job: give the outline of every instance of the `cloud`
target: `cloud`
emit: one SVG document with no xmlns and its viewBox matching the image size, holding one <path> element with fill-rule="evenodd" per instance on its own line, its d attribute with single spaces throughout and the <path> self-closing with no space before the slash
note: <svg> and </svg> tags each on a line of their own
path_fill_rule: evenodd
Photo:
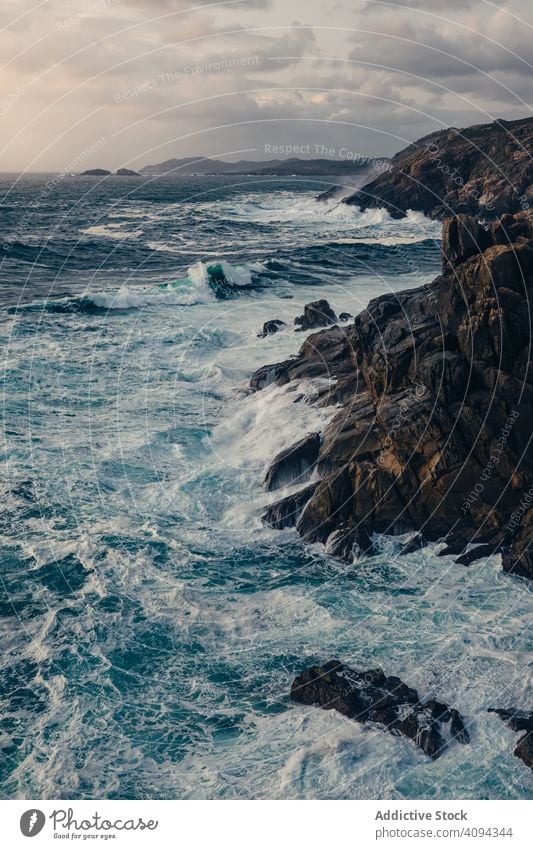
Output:
<svg viewBox="0 0 533 849">
<path fill-rule="evenodd" d="M 533 62 L 533 42 L 530 28 L 524 27 L 506 10 L 479 2 L 470 4 L 468 14 L 464 10 L 452 20 L 437 19 L 431 16 L 418 14 L 416 9 L 404 9 L 392 18 L 389 10 L 380 4 L 367 7 L 367 12 L 361 22 L 361 29 L 353 38 L 354 46 L 349 55 L 354 62 L 367 65 L 371 74 L 373 66 L 386 65 L 390 68 L 388 74 L 404 80 L 404 85 L 408 85 L 407 75 L 417 76 L 417 87 L 433 92 L 436 101 L 443 97 L 442 86 L 458 94 L 492 94 L 495 103 L 500 103 L 504 92 L 510 104 L 521 100 L 524 87 L 520 79 L 530 79 Z M 408 4 L 427 7 L 437 4 L 427 3 Z"/>
</svg>

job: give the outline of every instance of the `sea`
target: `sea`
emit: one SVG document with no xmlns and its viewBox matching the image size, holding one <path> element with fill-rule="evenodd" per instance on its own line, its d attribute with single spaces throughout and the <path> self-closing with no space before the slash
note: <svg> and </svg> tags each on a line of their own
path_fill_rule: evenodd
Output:
<svg viewBox="0 0 533 849">
<path fill-rule="evenodd" d="M 310 301 L 326 297 L 336 312 L 359 313 L 373 297 L 429 283 L 440 270 L 440 226 L 415 212 L 395 221 L 381 208 L 363 213 L 334 199 L 316 201 L 332 178 L 186 177 L 137 178 L 0 175 L 0 328 L 2 359 L 2 445 L 0 531 L 0 796 L 7 799 L 523 799 L 532 796 L 532 772 L 512 753 L 519 736 L 486 709 L 527 706 L 531 640 L 527 628 L 532 592 L 524 580 L 502 573 L 498 555 L 464 568 L 437 554 L 438 544 L 399 558 L 399 538 L 377 538 L 375 553 L 350 565 L 330 558 L 321 545 L 305 545 L 294 530 L 274 531 L 260 522 L 264 506 L 281 495 L 263 491 L 264 471 L 275 454 L 308 432 L 324 428 L 338 408 L 313 406 L 314 382 L 248 393 L 248 378 L 257 367 L 295 355 L 307 334 L 295 331 L 294 319 Z M 305 666 L 336 658 L 361 670 L 380 666 L 419 691 L 461 710 L 472 738 L 469 746 L 453 745 L 433 762 L 407 740 L 325 710 L 290 703 L 291 681 Z M 274 318 L 286 322 L 278 334 L 261 338 L 263 323 Z"/>
</svg>

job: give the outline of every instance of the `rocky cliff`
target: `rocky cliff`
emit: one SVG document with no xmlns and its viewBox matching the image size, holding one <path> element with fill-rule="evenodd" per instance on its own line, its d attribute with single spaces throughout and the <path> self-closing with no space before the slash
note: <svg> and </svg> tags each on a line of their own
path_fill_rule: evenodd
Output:
<svg viewBox="0 0 533 849">
<path fill-rule="evenodd" d="M 305 540 L 325 543 L 330 553 L 352 562 L 358 551 L 370 549 L 372 532 L 395 534 L 417 530 L 415 546 L 426 541 L 446 540 L 446 553 L 459 555 L 458 562 L 467 565 L 485 554 L 501 551 L 504 570 L 533 578 L 533 550 L 528 546 L 533 526 L 533 453 L 530 449 L 533 420 L 533 372 L 530 360 L 532 329 L 530 305 L 533 288 L 533 222 L 529 213 L 518 213 L 484 227 L 474 218 L 460 215 L 443 222 L 443 272 L 436 280 L 424 287 L 374 299 L 352 324 L 328 328 L 307 338 L 295 358 L 261 368 L 251 379 L 252 390 L 260 391 L 269 384 L 321 377 L 331 380 L 313 403 L 340 407 L 325 430 L 307 446 L 298 441 L 296 472 L 291 472 L 291 450 L 286 450 L 276 458 L 273 473 L 267 476 L 270 489 L 302 474 L 302 457 L 306 458 L 306 485 L 300 491 L 269 506 L 263 519 L 275 527 L 295 526 Z"/>
<path fill-rule="evenodd" d="M 533 201 L 533 117 L 514 121 L 497 121 L 491 124 L 475 126 L 460 130 L 453 128 L 431 134 L 410 145 L 392 159 L 388 170 L 345 199 L 345 203 L 357 205 L 362 209 L 384 207 L 396 218 L 403 217 L 409 209 L 421 211 L 434 218 L 443 218 L 460 213 L 485 216 L 491 218 L 507 213 L 514 213 L 528 209 Z"/>
</svg>

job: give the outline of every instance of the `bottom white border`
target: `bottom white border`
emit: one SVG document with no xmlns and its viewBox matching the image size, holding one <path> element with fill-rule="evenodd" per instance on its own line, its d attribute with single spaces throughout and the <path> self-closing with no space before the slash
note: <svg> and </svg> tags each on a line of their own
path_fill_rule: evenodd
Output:
<svg viewBox="0 0 533 849">
<path fill-rule="evenodd" d="M 357 849 L 404 847 L 419 849 L 457 846 L 463 849 L 470 847 L 507 847 L 511 849 L 529 849 L 533 844 L 531 828 L 532 802 L 523 801 L 181 801 L 4 801 L 0 802 L 2 845 L 6 847 L 94 846 L 103 847 L 184 847 L 244 849 Z M 28 830 L 39 831 L 26 837 Z"/>
</svg>

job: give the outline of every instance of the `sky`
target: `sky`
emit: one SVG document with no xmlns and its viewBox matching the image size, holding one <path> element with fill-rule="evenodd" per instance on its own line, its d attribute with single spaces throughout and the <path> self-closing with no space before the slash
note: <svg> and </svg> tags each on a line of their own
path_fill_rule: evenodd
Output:
<svg viewBox="0 0 533 849">
<path fill-rule="evenodd" d="M 3 0 L 0 9 L 0 54 L 2 58 L 2 85 L 0 91 L 0 171 L 78 171 L 90 167 L 137 168 L 173 157 L 214 156 L 231 160 L 283 158 L 287 155 L 336 158 L 390 155 L 421 136 L 447 126 L 459 127 L 532 115 L 533 0 L 398 0 L 391 2 L 328 0 L 231 0 L 222 3 L 203 0 Z"/>
</svg>

